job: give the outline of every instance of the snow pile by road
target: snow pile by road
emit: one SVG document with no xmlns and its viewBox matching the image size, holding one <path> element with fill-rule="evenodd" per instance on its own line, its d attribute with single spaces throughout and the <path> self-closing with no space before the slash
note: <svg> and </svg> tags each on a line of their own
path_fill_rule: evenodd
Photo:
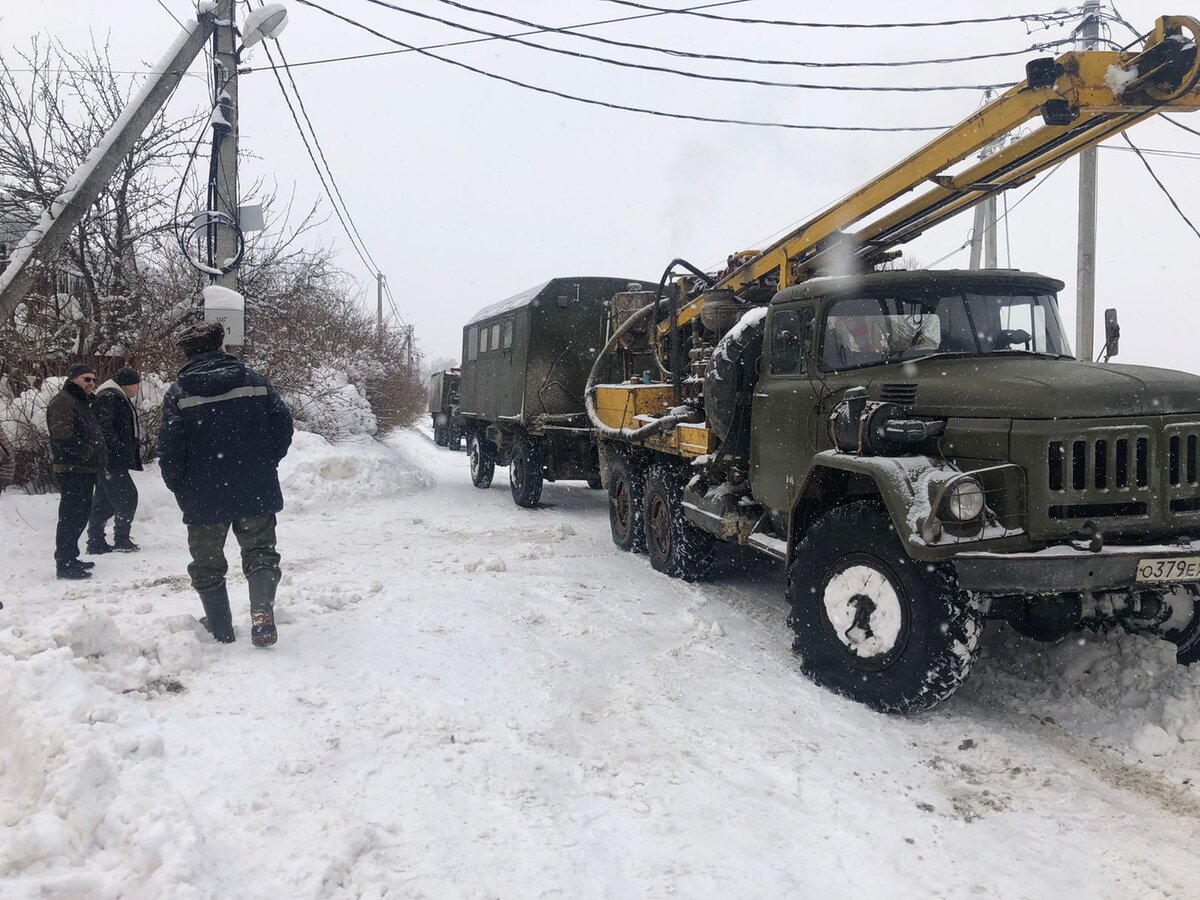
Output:
<svg viewBox="0 0 1200 900">
<path fill-rule="evenodd" d="M 299 431 L 294 436 L 292 450 L 280 465 L 280 476 L 287 510 L 295 511 L 402 496 L 433 485 L 432 477 L 397 452 L 368 437 L 355 437 L 333 444 L 318 435 Z"/>
<path fill-rule="evenodd" d="M 195 822 L 163 776 L 163 736 L 129 698 L 171 689 L 175 669 L 194 664 L 200 648 L 194 627 L 140 643 L 123 634 L 111 616 L 86 609 L 52 616 L 46 624 L 29 624 L 0 631 L 0 828 L 0 875 L 7 896 L 119 897 L 124 896 L 203 896 L 194 885 L 203 864 Z"/>
<path fill-rule="evenodd" d="M 1134 760 L 1161 770 L 1185 771 L 1200 776 L 1200 666 L 1182 667 L 1175 662 L 1175 646 L 1165 641 L 1121 633 L 1099 634 L 1080 633 L 1055 646 L 1038 645 L 995 623 L 988 625 L 994 636 L 985 645 L 985 656 L 976 667 L 976 683 L 968 682 L 967 689 L 992 702 L 1044 718 Z"/>
</svg>

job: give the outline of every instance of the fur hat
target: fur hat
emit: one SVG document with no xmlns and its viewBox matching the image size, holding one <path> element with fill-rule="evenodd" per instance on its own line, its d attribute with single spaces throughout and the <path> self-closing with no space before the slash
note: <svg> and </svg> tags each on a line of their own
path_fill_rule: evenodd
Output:
<svg viewBox="0 0 1200 900">
<path fill-rule="evenodd" d="M 95 374 L 95 369 L 92 365 L 81 363 L 71 365 L 67 372 L 66 377 L 68 381 L 72 381 L 81 376 L 87 374 Z"/>
<path fill-rule="evenodd" d="M 176 342 L 188 358 L 203 353 L 217 351 L 221 349 L 224 343 L 225 331 L 223 326 L 218 322 L 203 322 L 188 326 L 180 331 L 176 338 Z"/>
<path fill-rule="evenodd" d="M 115 374 L 113 379 L 116 384 L 124 387 L 141 383 L 141 377 L 138 371 L 130 367 L 121 367 Z"/>
</svg>

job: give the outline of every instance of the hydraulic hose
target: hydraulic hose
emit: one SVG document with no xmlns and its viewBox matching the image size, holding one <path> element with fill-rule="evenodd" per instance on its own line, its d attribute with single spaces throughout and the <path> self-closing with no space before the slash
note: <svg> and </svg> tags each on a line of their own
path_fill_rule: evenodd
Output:
<svg viewBox="0 0 1200 900">
<path fill-rule="evenodd" d="M 622 338 L 660 307 L 666 298 L 660 298 L 633 313 L 613 334 L 606 345 L 598 355 L 589 374 L 585 390 L 585 407 L 592 425 L 603 435 L 610 438 L 621 438 L 632 441 L 638 441 L 657 433 L 665 431 L 690 418 L 691 412 L 671 414 L 663 417 L 638 429 L 614 429 L 600 420 L 595 405 L 596 382 L 603 363 L 615 349 Z"/>
</svg>

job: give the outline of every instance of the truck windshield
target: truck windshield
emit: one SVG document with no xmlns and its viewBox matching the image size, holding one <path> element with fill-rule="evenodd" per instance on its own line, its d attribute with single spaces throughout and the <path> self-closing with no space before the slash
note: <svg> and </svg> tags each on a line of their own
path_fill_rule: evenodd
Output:
<svg viewBox="0 0 1200 900">
<path fill-rule="evenodd" d="M 837 371 L 928 357 L 939 354 L 986 355 L 1005 353 L 1037 354 L 1053 357 L 1070 356 L 1053 295 L 1036 295 L 967 293 L 938 296 L 889 297 L 859 297 L 836 300 L 826 311 L 822 340 L 821 361 L 825 371 Z"/>
</svg>

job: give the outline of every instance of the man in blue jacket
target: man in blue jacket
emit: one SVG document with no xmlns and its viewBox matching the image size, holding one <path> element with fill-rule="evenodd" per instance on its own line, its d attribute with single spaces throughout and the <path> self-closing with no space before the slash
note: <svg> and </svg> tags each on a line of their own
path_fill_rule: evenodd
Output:
<svg viewBox="0 0 1200 900">
<path fill-rule="evenodd" d="M 252 644 L 259 647 L 271 646 L 278 639 L 272 611 L 280 573 L 276 539 L 276 515 L 284 506 L 276 467 L 291 445 L 293 418 L 279 395 L 262 376 L 223 351 L 224 328 L 218 323 L 202 323 L 183 330 L 176 341 L 188 358 L 165 398 L 158 447 L 161 475 L 182 509 L 192 561 L 187 569 L 207 615 L 206 625 L 216 640 L 227 643 L 236 640 L 225 579 L 228 567 L 223 548 L 231 527 L 241 549 L 242 565 L 249 587 Z"/>
</svg>

